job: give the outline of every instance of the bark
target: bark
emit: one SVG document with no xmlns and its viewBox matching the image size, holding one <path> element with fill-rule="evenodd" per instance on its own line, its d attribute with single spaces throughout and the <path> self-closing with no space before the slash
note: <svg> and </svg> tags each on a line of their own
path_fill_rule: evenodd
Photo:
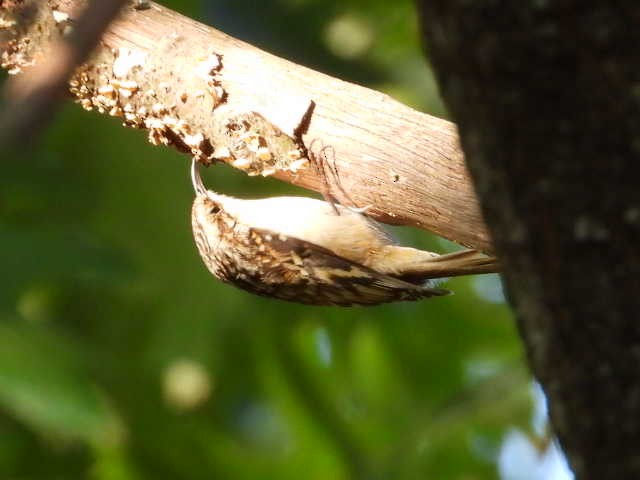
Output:
<svg viewBox="0 0 640 480">
<path fill-rule="evenodd" d="M 568 0 L 511 2 L 450 0 L 421 0 L 420 7 L 426 40 L 445 99 L 459 125 L 463 147 L 498 254 L 505 267 L 506 283 L 528 351 L 531 368 L 549 396 L 552 423 L 578 479 L 640 478 L 640 457 L 637 452 L 640 441 L 640 252 L 640 74 L 638 48 L 640 44 L 640 4 L 636 0 L 609 2 Z"/>
<path fill-rule="evenodd" d="M 69 89 L 83 107 L 122 118 L 125 125 L 148 130 L 151 143 L 171 145 L 207 164 L 222 160 L 250 174 L 270 175 L 318 191 L 328 190 L 341 204 L 368 207 L 367 214 L 387 223 L 411 225 L 427 229 L 463 245 L 490 252 L 492 248 L 464 162 L 454 124 L 411 109 L 378 92 L 332 78 L 268 54 L 152 2 L 143 1 L 125 8 L 119 19 L 110 26 L 91 59 L 81 67 L 71 81 Z M 0 45 L 4 45 L 3 66 L 16 73 L 46 56 L 51 42 L 65 31 L 51 13 L 55 11 L 69 16 L 70 26 L 84 0 L 43 1 L 43 14 L 27 28 L 0 22 Z M 18 7 L 30 1 L 4 0 L 0 5 L 10 24 Z"/>
<path fill-rule="evenodd" d="M 0 115 L 0 147 L 12 144 L 28 144 L 34 135 L 49 119 L 57 106 L 70 78 L 79 64 L 86 60 L 101 37 L 106 28 L 128 0 L 102 0 L 88 4 L 78 17 L 77 22 L 60 40 L 54 42 L 51 48 L 51 54 L 18 80 L 9 81 L 5 86 L 5 96 L 8 101 Z M 21 14 L 13 21 L 20 22 L 20 27 L 25 28 L 33 21 L 37 21 L 39 11 L 29 6 L 21 9 Z M 59 14 L 52 19 L 63 29 L 68 22 Z M 0 30 L 11 27 L 11 20 L 0 18 Z"/>
</svg>

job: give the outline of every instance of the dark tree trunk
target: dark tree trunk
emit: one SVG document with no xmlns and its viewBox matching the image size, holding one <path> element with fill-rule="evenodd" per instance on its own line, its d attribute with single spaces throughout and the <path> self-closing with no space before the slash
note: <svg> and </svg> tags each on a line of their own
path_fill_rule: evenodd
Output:
<svg viewBox="0 0 640 480">
<path fill-rule="evenodd" d="M 515 2 L 492 0 L 419 0 L 426 43 L 445 98 L 459 126 L 464 150 L 497 251 L 504 263 L 506 284 L 517 315 L 534 375 L 540 380 L 550 400 L 552 424 L 579 479 L 640 479 L 640 219 L 640 1 L 526 0 Z"/>
</svg>

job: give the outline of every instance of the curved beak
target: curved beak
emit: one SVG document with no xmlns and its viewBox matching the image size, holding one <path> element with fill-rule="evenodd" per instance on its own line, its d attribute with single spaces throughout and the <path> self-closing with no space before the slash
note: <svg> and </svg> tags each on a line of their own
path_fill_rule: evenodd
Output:
<svg viewBox="0 0 640 480">
<path fill-rule="evenodd" d="M 202 195 L 206 194 L 207 190 L 203 183 L 199 173 L 197 162 L 195 159 L 192 159 L 191 172 L 191 177 L 192 183 L 194 190 L 197 195 Z"/>
</svg>

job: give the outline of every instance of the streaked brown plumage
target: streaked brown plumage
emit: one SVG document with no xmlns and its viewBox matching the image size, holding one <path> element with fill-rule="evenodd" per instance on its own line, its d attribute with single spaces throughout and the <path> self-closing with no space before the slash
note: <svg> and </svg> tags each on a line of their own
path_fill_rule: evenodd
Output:
<svg viewBox="0 0 640 480">
<path fill-rule="evenodd" d="M 196 195 L 192 210 L 192 226 L 197 247 L 207 268 L 219 279 L 255 294 L 312 305 L 370 305 L 448 295 L 449 291 L 434 287 L 428 279 L 498 271 L 497 261 L 472 249 L 441 256 L 433 253 L 396 245 L 378 223 L 351 209 L 337 205 L 337 211 L 327 202 L 304 197 L 277 197 L 253 200 L 244 200 L 218 194 L 204 188 L 194 160 L 192 167 L 192 180 Z"/>
</svg>

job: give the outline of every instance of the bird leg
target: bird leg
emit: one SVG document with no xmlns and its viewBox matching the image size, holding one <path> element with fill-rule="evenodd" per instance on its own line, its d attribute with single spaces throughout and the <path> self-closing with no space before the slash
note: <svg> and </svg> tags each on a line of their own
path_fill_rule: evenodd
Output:
<svg viewBox="0 0 640 480">
<path fill-rule="evenodd" d="M 307 153 L 316 170 L 316 171 L 322 182 L 321 193 L 325 201 L 330 204 L 335 214 L 340 216 L 340 212 L 336 206 L 336 199 L 331 193 L 331 185 L 328 172 L 330 171 L 335 183 L 339 182 L 335 165 L 335 157 L 334 155 L 333 169 L 329 164 L 326 153 L 327 149 L 332 148 L 328 146 L 322 146 L 317 154 L 313 151 L 314 143 L 319 140 L 314 139 L 311 143 Z"/>
</svg>

